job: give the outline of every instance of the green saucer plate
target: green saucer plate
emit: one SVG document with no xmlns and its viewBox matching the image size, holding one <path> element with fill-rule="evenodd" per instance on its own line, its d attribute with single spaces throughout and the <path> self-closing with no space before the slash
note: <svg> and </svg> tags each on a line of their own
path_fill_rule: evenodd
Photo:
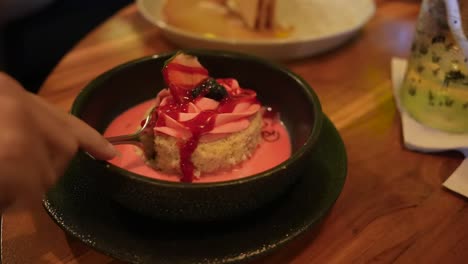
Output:
<svg viewBox="0 0 468 264">
<path fill-rule="evenodd" d="M 135 214 L 121 207 L 106 196 L 104 192 L 98 189 L 97 175 L 81 175 L 80 170 L 80 159 L 76 157 L 69 169 L 53 189 L 49 191 L 44 200 L 44 207 L 57 224 L 69 234 L 95 249 L 114 258 L 133 263 L 191 264 L 198 263 L 238 263 L 268 254 L 307 231 L 319 228 L 321 220 L 326 216 L 341 192 L 345 181 L 347 170 L 347 160 L 345 148 L 341 138 L 336 129 L 329 119 L 325 118 L 321 134 L 315 150 L 310 158 L 310 165 L 290 191 L 275 202 L 253 213 L 231 221 L 195 223 L 177 223 L 165 222 Z"/>
</svg>

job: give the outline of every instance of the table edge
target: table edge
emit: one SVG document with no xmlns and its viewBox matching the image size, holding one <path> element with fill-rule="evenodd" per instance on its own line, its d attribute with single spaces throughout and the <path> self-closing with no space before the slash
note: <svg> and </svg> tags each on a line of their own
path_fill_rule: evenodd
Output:
<svg viewBox="0 0 468 264">
<path fill-rule="evenodd" d="M 3 262 L 3 238 L 2 234 L 3 226 L 3 214 L 0 213 L 0 264 L 4 263 Z"/>
</svg>

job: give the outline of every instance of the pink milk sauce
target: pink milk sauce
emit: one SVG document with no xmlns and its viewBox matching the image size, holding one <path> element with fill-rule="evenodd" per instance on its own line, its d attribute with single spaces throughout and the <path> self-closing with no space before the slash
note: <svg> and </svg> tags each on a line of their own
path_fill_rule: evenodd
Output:
<svg viewBox="0 0 468 264">
<path fill-rule="evenodd" d="M 192 181 L 195 183 L 214 182 L 218 182 L 238 179 L 258 173 L 269 169 L 288 159 L 291 154 L 291 144 L 288 133 L 284 126 L 281 122 L 273 121 L 272 114 L 265 114 L 262 132 L 262 140 L 258 148 L 250 159 L 235 167 L 229 171 L 220 172 L 213 174 L 204 174 L 199 178 Z M 136 146 L 130 145 L 119 145 L 115 147 L 122 154 L 108 162 L 114 165 L 137 174 L 156 179 L 175 182 L 180 182 L 181 175 L 163 173 L 152 168 L 145 163 L 140 151 Z M 133 107 L 118 116 L 111 123 L 104 133 L 106 137 L 121 135 L 134 133 L 139 127 L 141 121 L 147 113 L 154 105 L 154 100 L 149 100 Z"/>
</svg>

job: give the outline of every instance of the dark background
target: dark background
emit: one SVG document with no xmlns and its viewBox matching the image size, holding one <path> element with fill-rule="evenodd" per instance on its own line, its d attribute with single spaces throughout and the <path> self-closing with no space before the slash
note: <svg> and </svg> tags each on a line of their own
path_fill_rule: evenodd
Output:
<svg viewBox="0 0 468 264">
<path fill-rule="evenodd" d="M 26 17 L 11 22 L 0 30 L 0 68 L 17 79 L 30 91 L 37 92 L 44 80 L 65 53 L 90 31 L 121 8 L 133 2 L 132 0 L 58 0 L 40 11 Z"/>
</svg>

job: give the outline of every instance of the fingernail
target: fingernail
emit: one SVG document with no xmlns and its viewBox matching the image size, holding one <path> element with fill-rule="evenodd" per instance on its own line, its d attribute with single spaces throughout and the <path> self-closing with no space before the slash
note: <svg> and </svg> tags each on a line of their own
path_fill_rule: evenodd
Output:
<svg viewBox="0 0 468 264">
<path fill-rule="evenodd" d="M 122 158 L 122 153 L 118 150 L 116 148 L 116 156 L 114 157 L 121 158 Z"/>
<path fill-rule="evenodd" d="M 110 158 L 108 159 L 112 159 L 112 158 L 121 156 L 120 152 L 116 149 L 114 145 L 110 143 L 108 143 L 106 151 L 109 155 Z"/>
</svg>

